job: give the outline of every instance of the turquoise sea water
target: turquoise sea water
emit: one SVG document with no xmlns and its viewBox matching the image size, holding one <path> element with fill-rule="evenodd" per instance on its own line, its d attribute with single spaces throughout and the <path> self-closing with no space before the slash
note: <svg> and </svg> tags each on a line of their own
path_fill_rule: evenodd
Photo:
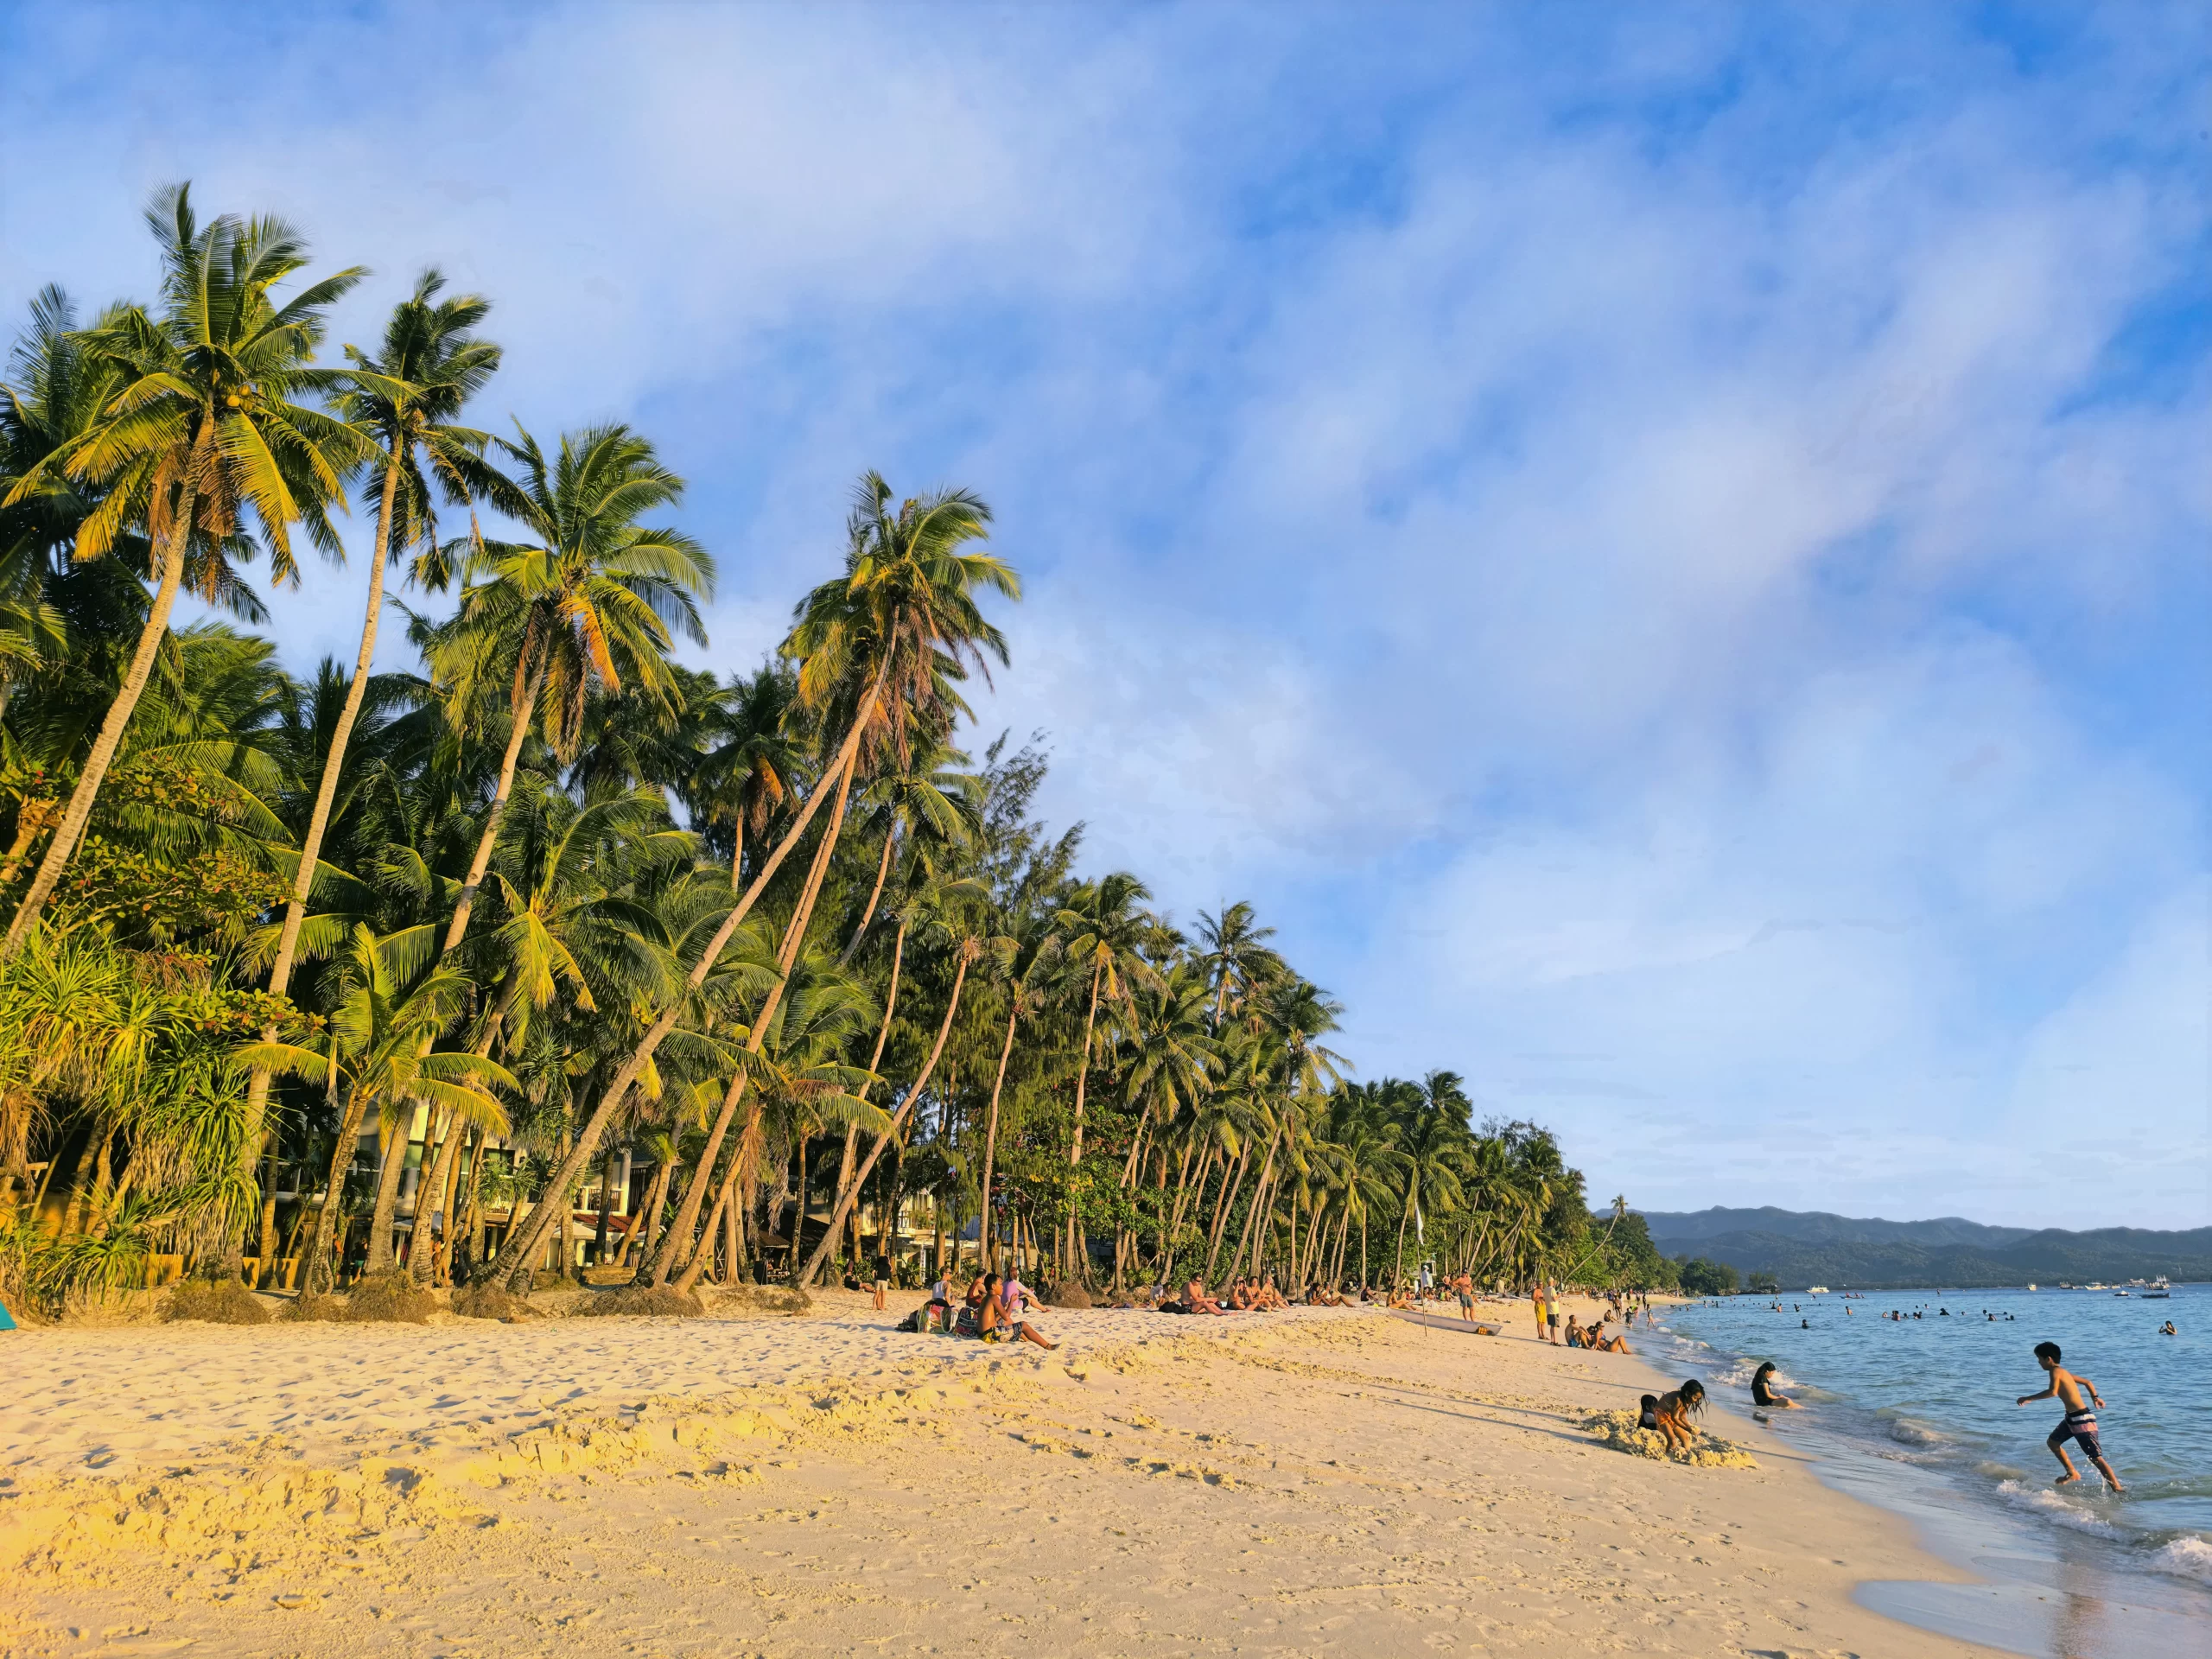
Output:
<svg viewBox="0 0 2212 1659">
<path fill-rule="evenodd" d="M 1982 1577 L 1980 1586 L 1868 1585 L 1860 1599 L 1892 1616 L 2022 1653 L 2113 1659 L 2146 1654 L 2212 1654 L 2212 1286 L 2181 1286 L 2166 1300 L 2056 1288 L 1868 1293 L 1864 1300 L 1791 1294 L 1682 1306 L 1661 1311 L 1654 1352 L 1662 1366 L 1704 1379 L 1719 1407 L 1745 1413 L 1755 1363 L 1771 1358 L 1804 1410 L 1773 1412 L 1770 1427 L 1812 1456 L 1824 1480 L 1914 1519 L 1932 1549 Z M 2061 1491 L 2050 1484 L 2061 1471 L 2043 1442 L 2063 1414 L 2054 1401 L 2016 1408 L 2015 1399 L 2046 1386 L 2031 1350 L 2043 1339 L 2059 1343 L 2068 1368 L 2094 1381 L 2108 1404 L 2100 1414 L 2103 1451 L 2128 1490 L 2113 1497 L 2075 1448 L 2069 1448 L 2084 1480 Z"/>
</svg>

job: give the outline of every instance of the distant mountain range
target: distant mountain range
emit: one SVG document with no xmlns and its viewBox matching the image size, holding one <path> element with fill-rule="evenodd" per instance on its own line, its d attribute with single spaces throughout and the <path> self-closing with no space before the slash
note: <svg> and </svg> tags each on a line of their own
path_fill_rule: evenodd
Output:
<svg viewBox="0 0 2212 1659">
<path fill-rule="evenodd" d="M 1770 1272 L 1786 1289 L 1820 1284 L 1834 1288 L 1976 1287 L 2167 1277 L 2177 1281 L 2212 1281 L 2212 1226 L 2178 1232 L 2116 1227 L 2081 1232 L 1986 1225 L 1954 1217 L 1909 1222 L 1853 1218 L 1827 1213 L 1717 1207 L 1699 1212 L 1643 1212 L 1656 1249 L 1669 1257 L 1702 1256 L 1749 1273 Z"/>
</svg>

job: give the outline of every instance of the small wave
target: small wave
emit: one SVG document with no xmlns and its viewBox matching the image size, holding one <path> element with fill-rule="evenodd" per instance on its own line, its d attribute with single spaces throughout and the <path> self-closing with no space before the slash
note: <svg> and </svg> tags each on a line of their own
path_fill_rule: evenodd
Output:
<svg viewBox="0 0 2212 1659">
<path fill-rule="evenodd" d="M 2207 1583 L 2212 1583 L 2212 1542 L 2196 1535 L 2185 1535 L 2171 1541 L 2152 1556 L 2153 1564 L 2160 1571 Z"/>
<path fill-rule="evenodd" d="M 1999 1482 L 1996 1489 L 1999 1495 L 2017 1506 L 2040 1513 L 2057 1523 L 2100 1536 L 2118 1537 L 2117 1529 L 2101 1517 L 2088 1512 L 2055 1491 L 2024 1486 L 2019 1482 L 2008 1479 Z"/>
<path fill-rule="evenodd" d="M 1906 1418 L 1896 1418 L 1888 1424 L 1889 1437 L 1904 1445 L 1917 1447 L 1935 1447 L 1950 1444 L 1950 1437 L 1929 1425 Z"/>
</svg>

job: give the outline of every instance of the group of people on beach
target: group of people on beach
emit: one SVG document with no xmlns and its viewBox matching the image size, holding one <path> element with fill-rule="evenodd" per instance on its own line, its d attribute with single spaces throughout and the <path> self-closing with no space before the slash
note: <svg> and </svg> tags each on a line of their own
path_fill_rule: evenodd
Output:
<svg viewBox="0 0 2212 1659">
<path fill-rule="evenodd" d="M 1025 1341 L 1050 1351 L 1060 1345 L 1046 1335 L 1033 1317 L 1040 1303 L 1016 1274 L 976 1273 L 963 1293 L 949 1268 L 931 1287 L 929 1300 L 913 1319 L 915 1330 L 976 1338 L 988 1342 Z"/>
</svg>

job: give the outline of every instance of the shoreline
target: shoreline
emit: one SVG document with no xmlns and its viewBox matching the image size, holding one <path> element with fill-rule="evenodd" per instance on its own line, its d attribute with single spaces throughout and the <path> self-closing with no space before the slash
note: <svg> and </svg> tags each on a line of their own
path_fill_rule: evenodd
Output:
<svg viewBox="0 0 2212 1659">
<path fill-rule="evenodd" d="M 1247 1651 L 1291 1645 L 1344 1652 L 1554 1653 L 1573 1640 L 1630 1652 L 1960 1655 L 1997 1652 L 1882 1618 L 1853 1599 L 1862 1580 L 1960 1580 L 1893 1517 L 1821 1484 L 1787 1445 L 1722 1411 L 1711 1426 L 1753 1453 L 1756 1469 L 1691 1467 L 1611 1451 L 1580 1427 L 1662 1380 L 1645 1358 L 1554 1349 L 1532 1338 L 1527 1306 L 1484 1305 L 1505 1333 L 1488 1338 L 1350 1309 L 1202 1320 L 1103 1310 L 1046 1315 L 1061 1352 L 904 1335 L 857 1294 L 829 1292 L 809 1317 L 414 1326 L 177 1326 L 44 1331 L 0 1351 L 0 1537 L 14 1573 L 1 1607 L 7 1650 L 33 1656 L 177 1649 L 270 1655 L 800 1651 Z"/>
<path fill-rule="evenodd" d="M 1921 1397 L 1910 1406 L 1860 1395 L 1849 1371 L 1824 1369 L 1808 1354 L 1805 1371 L 1784 1371 L 1782 1385 L 1821 1409 L 1775 1415 L 1804 1447 L 1815 1476 L 1832 1489 L 1904 1519 L 1923 1548 L 1975 1580 L 1967 1585 L 1869 1583 L 1859 1594 L 1866 1604 L 1925 1628 L 1968 1632 L 2024 1655 L 2124 1659 L 2143 1652 L 2187 1651 L 2200 1643 L 2211 1604 L 2194 1558 L 2177 1568 L 2155 1553 L 2171 1522 L 2097 1511 L 2049 1484 L 2050 1469 L 2021 1458 L 2039 1452 L 2043 1425 L 2024 1421 L 2012 1446 L 1988 1443 L 1986 1424 L 1947 1418 L 1941 1374 L 1921 1377 Z M 1742 1385 L 1757 1357 L 1790 1358 L 1777 1344 L 1746 1340 L 1753 1332 L 1706 1325 L 1692 1332 L 1669 1326 L 1662 1334 L 1677 1347 L 1676 1363 Z M 2158 1503 L 2161 1485 L 2155 1461 L 2122 1510 Z M 1863 1334 L 1881 1340 L 1884 1326 Z"/>
</svg>

